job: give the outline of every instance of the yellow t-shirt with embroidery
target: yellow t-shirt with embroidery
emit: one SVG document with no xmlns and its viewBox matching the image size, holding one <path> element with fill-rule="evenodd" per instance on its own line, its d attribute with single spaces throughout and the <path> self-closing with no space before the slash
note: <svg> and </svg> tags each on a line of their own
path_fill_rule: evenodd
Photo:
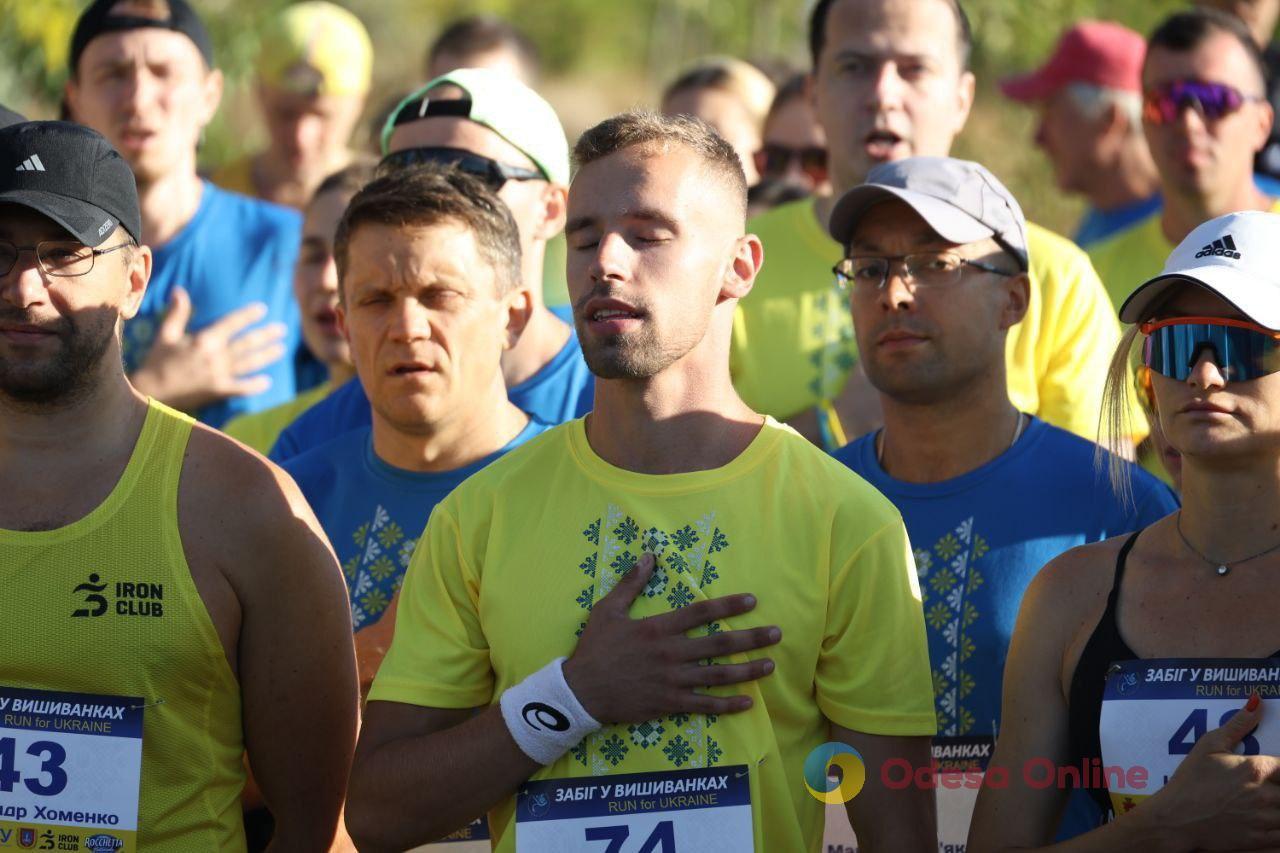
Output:
<svg viewBox="0 0 1280 853">
<path fill-rule="evenodd" d="M 809 199 L 778 207 L 750 221 L 748 229 L 762 238 L 765 262 L 752 292 L 740 302 L 735 318 L 731 363 L 735 386 L 748 405 L 784 420 L 838 394 L 857 356 L 848 302 L 836 291 L 831 267 L 840 259 L 841 248 L 819 223 Z M 1089 439 L 1096 441 L 1105 375 L 1121 334 L 1117 320 L 1087 255 L 1069 240 L 1028 222 L 1031 295 L 1026 317 L 1007 334 L 1008 395 L 1019 409 Z"/>
<path fill-rule="evenodd" d="M 300 394 L 293 399 L 274 407 L 258 412 L 244 414 L 233 419 L 221 428 L 223 432 L 264 455 L 268 454 L 283 430 L 305 411 L 328 395 L 332 388 L 332 383 L 326 382 Z"/>
<path fill-rule="evenodd" d="M 1162 271 L 1165 263 L 1175 247 L 1165 236 L 1161 226 L 1161 213 L 1157 211 L 1117 234 L 1094 245 L 1088 253 L 1117 311 L 1129 294 L 1139 286 Z M 1271 213 L 1280 213 L 1280 199 L 1275 199 L 1270 208 Z"/>
<path fill-rule="evenodd" d="M 638 474 L 614 467 L 593 453 L 581 418 L 552 429 L 470 477 L 435 508 L 411 562 L 400 597 L 394 641 L 368 699 L 447 708 L 481 707 L 558 656 L 570 656 L 592 607 L 647 550 L 661 555 L 653 578 L 631 609 L 634 618 L 660 613 L 700 600 L 746 591 L 758 596 L 756 611 L 701 629 L 703 633 L 776 623 L 782 630 L 782 643 L 766 652 L 778 665 L 770 677 L 731 689 L 754 697 L 751 711 L 723 716 L 675 715 L 633 725 L 606 726 L 532 778 L 557 779 L 748 765 L 755 850 L 818 850 L 823 832 L 823 806 L 804 787 L 805 756 L 828 739 L 828 723 L 879 735 L 931 735 L 935 730 L 932 687 L 918 581 L 902 520 L 894 507 L 868 483 L 771 418 L 743 453 L 719 469 L 662 476 Z M 500 803 L 488 816 L 498 851 L 515 850 L 514 796 Z"/>
</svg>

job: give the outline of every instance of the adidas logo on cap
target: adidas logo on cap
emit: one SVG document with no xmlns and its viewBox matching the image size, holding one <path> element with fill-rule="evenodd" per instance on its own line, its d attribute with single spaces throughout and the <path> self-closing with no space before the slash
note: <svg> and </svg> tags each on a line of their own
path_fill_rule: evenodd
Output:
<svg viewBox="0 0 1280 853">
<path fill-rule="evenodd" d="M 1200 258 L 1210 256 L 1224 257 L 1238 260 L 1242 257 L 1229 233 L 1203 247 L 1201 251 L 1196 254 L 1194 258 Z"/>
<path fill-rule="evenodd" d="M 17 167 L 14 171 L 47 171 L 37 154 L 33 154 Z"/>
</svg>

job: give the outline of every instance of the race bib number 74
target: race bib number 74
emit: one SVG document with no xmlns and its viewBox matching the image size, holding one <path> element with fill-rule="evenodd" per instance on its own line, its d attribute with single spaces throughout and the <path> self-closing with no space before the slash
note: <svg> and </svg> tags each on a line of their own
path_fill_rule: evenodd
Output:
<svg viewBox="0 0 1280 853">
<path fill-rule="evenodd" d="M 82 850 L 98 853 L 135 850 L 140 782 L 142 742 L 142 700 L 136 698 L 52 692 L 0 686 L 0 848 L 13 847 L 41 850 Z"/>
</svg>

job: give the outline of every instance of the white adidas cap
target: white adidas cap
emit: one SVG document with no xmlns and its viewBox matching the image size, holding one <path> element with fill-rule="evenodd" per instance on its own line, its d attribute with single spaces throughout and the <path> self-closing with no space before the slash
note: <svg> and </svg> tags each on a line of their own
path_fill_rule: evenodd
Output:
<svg viewBox="0 0 1280 853">
<path fill-rule="evenodd" d="M 1280 330 L 1280 214 L 1258 211 L 1243 211 L 1212 219 L 1195 228 L 1171 253 L 1161 274 L 1147 281 L 1131 293 L 1120 308 L 1120 319 L 1128 324 L 1150 319 L 1150 312 L 1170 286 L 1180 282 L 1190 282 L 1215 292 L 1256 323 L 1269 329 Z"/>
</svg>

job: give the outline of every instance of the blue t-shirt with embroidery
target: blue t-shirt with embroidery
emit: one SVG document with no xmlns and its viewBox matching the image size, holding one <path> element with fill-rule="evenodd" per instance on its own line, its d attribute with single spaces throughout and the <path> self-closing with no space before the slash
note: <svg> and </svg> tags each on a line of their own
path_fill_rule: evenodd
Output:
<svg viewBox="0 0 1280 853">
<path fill-rule="evenodd" d="M 1129 465 L 1134 489 L 1131 506 L 1113 492 L 1105 470 L 1095 468 L 1093 443 L 1032 417 L 1017 443 L 998 458 L 964 475 L 938 483 L 909 483 L 889 477 L 876 459 L 874 431 L 834 453 L 840 460 L 885 495 L 902 514 L 914 552 L 922 593 L 933 678 L 938 734 L 934 744 L 993 738 L 999 728 L 1003 671 L 1022 596 L 1036 573 L 1048 562 L 1070 548 L 1135 531 L 1177 510 L 1178 502 L 1170 488 L 1137 466 Z M 1067 838 L 1096 825 L 1100 815 L 1093 815 L 1074 798 L 1063 827 Z"/>
<path fill-rule="evenodd" d="M 466 467 L 443 472 L 414 472 L 392 466 L 377 456 L 373 449 L 371 427 L 351 430 L 286 462 L 283 467 L 293 477 L 320 522 L 341 563 L 349 593 L 354 627 L 357 631 L 379 620 L 401 585 L 414 548 L 433 508 L 466 478 L 493 461 L 551 426 L 532 418 L 523 430 L 502 449 Z"/>
<path fill-rule="evenodd" d="M 261 371 L 271 378 L 271 387 L 261 394 L 225 400 L 208 406 L 195 413 L 201 421 L 217 427 L 236 415 L 262 410 L 286 402 L 307 386 L 298 384 L 297 373 L 313 379 L 316 371 L 308 369 L 312 360 L 301 342 L 299 310 L 292 292 L 292 274 L 301 239 L 301 215 L 296 211 L 220 189 L 206 180 L 198 209 L 192 219 L 169 241 L 153 250 L 153 272 L 138 315 L 123 325 L 124 361 L 130 373 L 142 364 L 151 347 L 175 287 L 182 286 L 190 295 L 193 312 L 187 332 L 198 332 L 233 311 L 256 301 L 267 305 L 267 316 L 261 323 L 280 322 L 287 327 L 286 356 Z"/>
<path fill-rule="evenodd" d="M 508 390 L 509 401 L 538 421 L 554 425 L 585 415 L 592 408 L 595 380 L 587 367 L 576 335 L 571 334 L 563 348 L 533 376 Z M 342 433 L 371 425 L 370 404 L 358 379 L 352 379 L 302 414 L 283 430 L 269 454 L 273 461 L 281 463 Z M 556 306 L 550 310 L 563 318 L 568 306 Z"/>
</svg>

